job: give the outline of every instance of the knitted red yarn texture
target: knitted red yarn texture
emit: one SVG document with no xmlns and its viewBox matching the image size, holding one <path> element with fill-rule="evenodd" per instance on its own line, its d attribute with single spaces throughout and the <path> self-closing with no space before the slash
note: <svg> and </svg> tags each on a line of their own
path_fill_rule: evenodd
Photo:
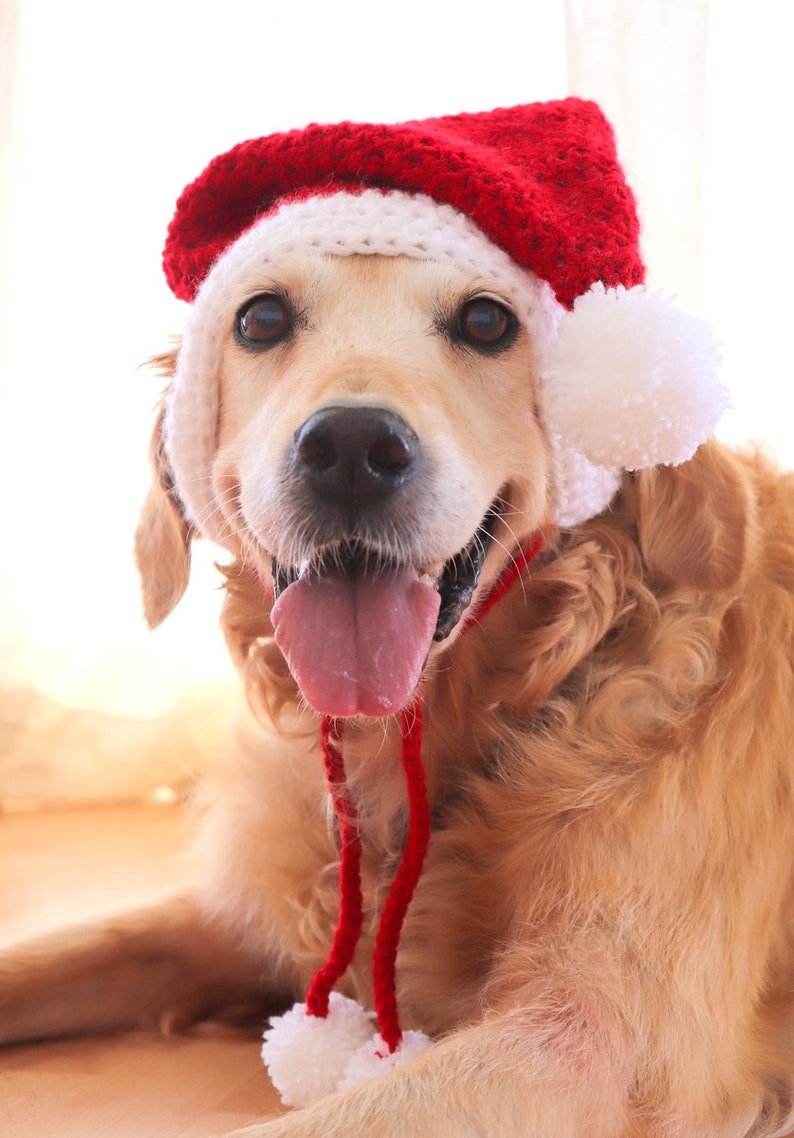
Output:
<svg viewBox="0 0 794 1138">
<path fill-rule="evenodd" d="M 430 838 L 431 820 L 421 753 L 422 715 L 422 699 L 416 699 L 412 705 L 401 712 L 402 746 L 402 761 L 407 783 L 410 816 L 408 835 L 397 874 L 394 879 L 381 916 L 373 959 L 374 1004 L 381 1034 L 392 1054 L 402 1041 L 396 998 L 396 958 L 403 923 L 421 873 Z"/>
<path fill-rule="evenodd" d="M 408 792 L 409 814 L 408 835 L 399 866 L 380 918 L 373 958 L 373 982 L 375 1010 L 380 1033 L 392 1054 L 399 1046 L 402 1038 L 396 995 L 396 961 L 402 927 L 422 870 L 430 839 L 431 821 L 421 750 L 423 713 L 421 697 L 417 697 L 411 705 L 401 711 L 401 757 Z M 327 961 L 313 978 L 306 1001 L 308 1015 L 324 1017 L 328 1014 L 330 992 L 352 962 L 362 927 L 361 838 L 355 805 L 346 788 L 344 763 L 341 747 L 344 721 L 324 716 L 321 728 L 322 747 L 328 785 L 340 827 L 340 911 L 332 948 Z M 518 580 L 542 548 L 544 538 L 540 536 L 516 556 L 488 594 L 463 633 L 478 623 Z"/>
<path fill-rule="evenodd" d="M 645 273 L 638 247 L 639 227 L 634 198 L 619 163 L 612 128 L 596 104 L 576 97 L 472 114 L 467 113 L 389 125 L 350 123 L 317 125 L 247 141 L 216 158 L 180 196 L 167 238 L 162 262 L 168 283 L 178 298 L 191 301 L 215 260 L 255 222 L 281 202 L 343 191 L 354 194 L 368 187 L 424 194 L 465 214 L 516 263 L 551 284 L 559 302 L 567 308 L 598 279 L 608 286 L 641 284 Z"/>
<path fill-rule="evenodd" d="M 381 915 L 373 959 L 374 1004 L 380 1032 L 391 1053 L 396 1050 L 402 1039 L 396 1000 L 396 958 L 402 926 L 421 872 L 429 842 L 431 822 L 421 755 L 422 701 L 416 700 L 413 705 L 401 712 L 402 760 L 408 790 L 409 810 L 409 830 L 399 866 Z M 322 721 L 322 742 L 327 780 L 340 827 L 340 911 L 332 948 L 327 961 L 313 978 L 306 998 L 307 1014 L 323 1018 L 328 1014 L 330 993 L 351 963 L 360 935 L 363 915 L 360 870 L 362 847 L 355 806 L 346 790 L 344 763 L 341 747 L 343 721 L 327 716 Z"/>
<path fill-rule="evenodd" d="M 335 813 L 339 823 L 341 852 L 339 878 L 340 912 L 331 951 L 325 965 L 315 974 L 306 997 L 307 1010 L 310 1015 L 324 1018 L 328 1014 L 330 993 L 351 964 L 360 935 L 363 919 L 363 905 L 360 868 L 362 855 L 361 836 L 355 804 L 347 788 L 343 756 L 339 744 L 341 740 L 341 722 L 325 715 L 321 725 L 321 738 L 326 777 Z"/>
</svg>

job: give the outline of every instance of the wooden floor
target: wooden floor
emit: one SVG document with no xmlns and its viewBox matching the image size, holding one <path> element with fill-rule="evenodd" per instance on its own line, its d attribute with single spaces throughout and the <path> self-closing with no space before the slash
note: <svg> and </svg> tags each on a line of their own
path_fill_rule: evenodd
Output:
<svg viewBox="0 0 794 1138">
<path fill-rule="evenodd" d="M 14 1138 L 212 1138 L 282 1109 L 262 1067 L 257 1040 L 233 1038 L 162 1037 L 138 1033 L 117 1037 L 52 1043 L 0 1050 L 0 1137 Z M 185 819 L 177 806 L 153 805 L 62 811 L 0 813 L 0 942 L 12 941 L 62 923 L 142 901 L 168 887 L 189 881 L 192 869 L 183 852 L 188 845 Z"/>
</svg>

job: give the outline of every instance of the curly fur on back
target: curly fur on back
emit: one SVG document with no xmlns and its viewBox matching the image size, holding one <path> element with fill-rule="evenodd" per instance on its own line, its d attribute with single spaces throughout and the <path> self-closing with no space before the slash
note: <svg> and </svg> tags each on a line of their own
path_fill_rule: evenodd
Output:
<svg viewBox="0 0 794 1138">
<path fill-rule="evenodd" d="M 404 933 L 400 962 L 401 998 L 408 1020 L 440 1033 L 512 1008 L 531 1047 L 549 1036 L 583 1078 L 608 1079 L 636 1122 L 620 1133 L 640 1133 L 656 1117 L 667 1132 L 772 1135 L 791 1127 L 794 948 L 792 941 L 792 734 L 788 710 L 794 706 L 794 478 L 782 478 L 761 455 L 738 456 L 713 443 L 686 466 L 627 476 L 614 512 L 556 538 L 515 591 L 454 648 L 427 682 L 425 758 L 436 826 L 428 864 Z M 267 819 L 251 808 L 259 837 L 276 818 L 280 838 L 311 814 L 318 822 L 305 863 L 290 882 L 303 917 L 283 930 L 282 952 L 297 968 L 297 990 L 323 958 L 335 913 L 335 857 L 321 805 L 322 787 L 297 758 L 295 777 L 277 788 L 257 768 L 258 759 L 240 773 L 246 797 L 268 796 Z M 228 572 L 224 628 L 253 704 L 294 723 L 298 695 L 271 637 L 262 585 L 239 566 Z M 350 766 L 367 822 L 369 900 L 381 897 L 402 838 L 404 794 L 399 778 L 383 777 L 398 741 L 380 725 L 351 732 Z M 254 895 L 239 899 L 255 938 L 273 933 L 272 910 Z M 348 990 L 370 1000 L 367 940 Z M 223 830 L 245 825 L 238 798 Z M 374 748 L 382 765 L 377 782 L 370 775 Z M 224 873 L 214 896 L 231 888 L 231 874 Z M 233 840 L 236 848 L 253 839 L 253 831 Z M 315 723 L 303 723 L 309 749 Z"/>
</svg>

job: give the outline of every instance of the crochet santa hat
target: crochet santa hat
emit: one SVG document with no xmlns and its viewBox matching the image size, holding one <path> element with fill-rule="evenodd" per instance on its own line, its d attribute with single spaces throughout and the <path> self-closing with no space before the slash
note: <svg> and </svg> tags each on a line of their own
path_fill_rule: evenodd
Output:
<svg viewBox="0 0 794 1138">
<path fill-rule="evenodd" d="M 165 443 L 182 500 L 196 529 L 219 539 L 209 477 L 217 430 L 217 375 L 221 342 L 241 304 L 252 296 L 267 265 L 289 252 L 400 255 L 453 263 L 506 289 L 534 336 L 541 378 L 540 409 L 554 457 L 555 521 L 571 526 L 598 514 L 614 497 L 621 470 L 684 462 L 711 435 L 727 402 L 710 329 L 663 295 L 645 293 L 636 204 L 617 158 L 612 129 L 594 102 L 570 99 L 392 125 L 351 124 L 321 125 L 247 141 L 215 159 L 180 197 L 164 251 L 164 272 L 176 296 L 193 303 L 166 411 Z"/>
<path fill-rule="evenodd" d="M 244 142 L 218 158 L 181 194 L 164 253 L 165 276 L 176 295 L 192 304 L 165 412 L 165 443 L 180 498 L 196 531 L 222 541 L 210 477 L 217 433 L 219 355 L 240 306 L 258 292 L 268 265 L 290 253 L 403 255 L 453 264 L 505 291 L 532 335 L 540 381 L 540 411 L 553 456 L 553 506 L 556 523 L 571 526 L 602 512 L 617 491 L 621 470 L 683 462 L 712 434 L 727 400 L 709 327 L 681 311 L 667 296 L 646 293 L 635 202 L 618 161 L 612 130 L 595 103 L 574 99 L 390 125 L 321 125 Z M 349 964 L 361 926 L 360 843 L 353 802 L 346 796 L 339 721 L 324 720 L 323 745 L 330 788 L 341 826 L 341 916 L 330 959 L 311 985 L 308 998 L 266 1033 L 265 1057 L 286 1102 L 297 1106 L 403 1059 L 428 1045 L 422 1035 L 401 1032 L 397 1021 L 394 970 L 400 926 L 426 850 L 429 828 L 419 746 L 421 704 L 416 703 L 402 715 L 403 761 L 408 779 L 411 825 L 402 865 L 383 914 L 375 954 L 375 995 L 380 1033 L 373 1036 L 372 1017 L 330 990 Z M 519 572 L 535 551 L 517 562 Z"/>
</svg>

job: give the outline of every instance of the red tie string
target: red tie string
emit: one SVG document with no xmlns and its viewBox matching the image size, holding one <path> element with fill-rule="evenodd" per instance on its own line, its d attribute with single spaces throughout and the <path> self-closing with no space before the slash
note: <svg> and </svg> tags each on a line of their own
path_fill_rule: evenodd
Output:
<svg viewBox="0 0 794 1138">
<path fill-rule="evenodd" d="M 401 711 L 401 759 L 406 779 L 409 808 L 408 837 L 380 919 L 373 957 L 373 979 L 375 1010 L 381 1035 L 392 1054 L 399 1046 L 402 1038 L 396 999 L 396 959 L 402 927 L 422 869 L 430 838 L 431 819 L 421 754 L 422 716 L 422 698 L 417 697 L 409 707 Z M 306 1000 L 309 1015 L 324 1017 L 328 1014 L 330 992 L 352 962 L 360 935 L 363 921 L 361 874 L 362 839 L 356 807 L 347 787 L 341 746 L 344 720 L 324 716 L 321 728 L 322 747 L 327 781 L 340 829 L 340 913 L 329 958 L 312 980 Z M 544 540 L 539 536 L 533 544 L 520 552 L 487 595 L 462 633 L 481 621 L 515 584 L 541 549 Z"/>
<path fill-rule="evenodd" d="M 402 926 L 421 873 L 430 838 L 431 820 L 421 754 L 422 710 L 421 699 L 417 698 L 411 706 L 401 712 L 402 762 L 407 784 L 409 804 L 409 829 L 399 868 L 393 882 L 380 919 L 373 960 L 374 1001 L 380 1032 L 391 1053 L 396 1050 L 402 1039 L 396 1000 L 396 958 Z"/>
<path fill-rule="evenodd" d="M 325 715 L 321 727 L 322 748 L 328 787 L 339 824 L 341 853 L 339 878 L 340 888 L 340 912 L 331 950 L 325 965 L 315 974 L 306 997 L 307 1012 L 311 1015 L 323 1018 L 328 1014 L 330 992 L 346 971 L 352 961 L 360 935 L 363 921 L 363 905 L 360 867 L 362 852 L 361 834 L 356 807 L 347 787 L 342 751 L 333 736 L 341 743 L 342 721 Z"/>
</svg>

